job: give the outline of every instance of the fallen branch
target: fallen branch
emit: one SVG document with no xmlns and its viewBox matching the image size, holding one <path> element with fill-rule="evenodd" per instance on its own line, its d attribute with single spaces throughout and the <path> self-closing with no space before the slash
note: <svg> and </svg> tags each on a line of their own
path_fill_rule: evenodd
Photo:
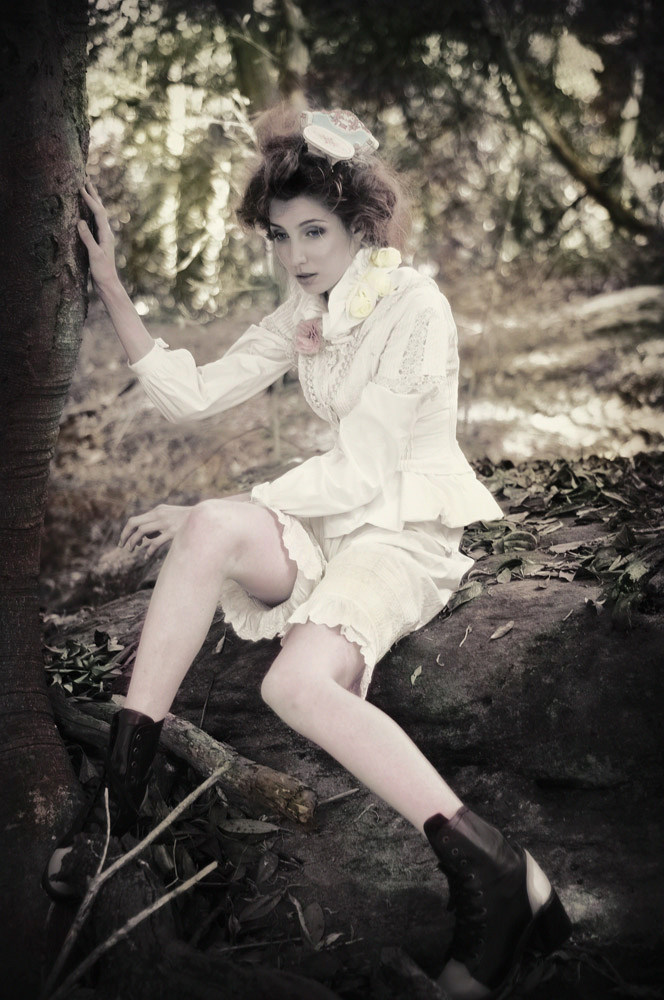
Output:
<svg viewBox="0 0 664 1000">
<path fill-rule="evenodd" d="M 229 796 L 258 811 L 277 810 L 281 815 L 301 823 L 312 821 L 317 800 L 315 792 L 296 778 L 245 758 L 228 745 L 217 741 L 193 724 L 168 713 L 161 735 L 160 747 L 185 762 L 202 778 L 206 778 L 223 766 L 224 772 L 218 783 Z M 112 703 L 94 702 L 73 702 L 51 687 L 51 698 L 57 723 L 62 732 L 68 737 L 102 749 L 107 745 L 110 721 L 117 708 Z"/>
</svg>

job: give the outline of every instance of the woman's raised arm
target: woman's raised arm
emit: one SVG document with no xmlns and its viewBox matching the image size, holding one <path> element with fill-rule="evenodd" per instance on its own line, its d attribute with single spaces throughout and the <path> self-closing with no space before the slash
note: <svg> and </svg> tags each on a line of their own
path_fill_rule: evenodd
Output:
<svg viewBox="0 0 664 1000">
<path fill-rule="evenodd" d="M 90 271 L 100 297 L 108 313 L 129 361 L 133 363 L 144 357 L 154 347 L 154 341 L 146 329 L 122 284 L 117 273 L 114 256 L 114 236 L 110 226 L 107 213 L 92 182 L 88 179 L 80 191 L 81 195 L 93 213 L 97 231 L 96 240 L 85 220 L 79 220 L 78 232 L 88 252 Z"/>
</svg>

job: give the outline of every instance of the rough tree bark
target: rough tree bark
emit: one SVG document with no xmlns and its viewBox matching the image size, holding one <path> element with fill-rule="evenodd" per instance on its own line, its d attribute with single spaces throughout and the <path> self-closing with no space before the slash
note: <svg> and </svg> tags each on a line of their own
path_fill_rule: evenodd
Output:
<svg viewBox="0 0 664 1000">
<path fill-rule="evenodd" d="M 4 333 L 0 355 L 0 795 L 0 963 L 3 1000 L 33 1000 L 50 965 L 66 911 L 58 906 L 49 920 L 49 901 L 39 882 L 56 838 L 71 822 L 80 791 L 53 719 L 43 667 L 38 599 L 39 554 L 50 462 L 55 448 L 60 418 L 76 363 L 86 308 L 87 262 L 75 228 L 80 209 L 78 190 L 84 179 L 88 137 L 85 88 L 87 0 L 28 0 L 16 5 L 0 0 L 0 295 L 3 306 Z M 173 940 L 173 926 L 165 910 L 143 928 L 143 935 L 160 930 L 157 949 L 138 951 L 133 941 L 116 949 L 102 966 L 99 996 L 124 998 L 157 996 L 238 997 L 334 997 L 325 987 L 277 971 L 257 969 L 249 973 L 228 962 L 207 961 Z M 120 899 L 128 915 L 141 908 L 141 886 L 129 870 L 124 882 L 112 887 L 97 907 L 95 932 L 102 937 L 117 927 Z M 172 978 L 156 973 L 167 950 Z"/>
<path fill-rule="evenodd" d="M 49 853 L 54 831 L 69 821 L 77 789 L 63 744 L 54 725 L 44 679 L 37 597 L 40 541 L 50 461 L 57 437 L 59 420 L 75 365 L 86 308 L 85 289 L 86 268 L 74 225 L 79 209 L 77 190 L 83 179 L 88 133 L 85 92 L 87 0 L 29 0 L 20 4 L 0 4 L 0 193 L 1 201 L 0 298 L 3 304 L 3 341 L 0 356 L 0 810 L 0 895 L 4 917 L 0 953 L 4 997 L 32 996 L 37 983 L 48 900 L 39 886 L 40 872 Z"/>
</svg>

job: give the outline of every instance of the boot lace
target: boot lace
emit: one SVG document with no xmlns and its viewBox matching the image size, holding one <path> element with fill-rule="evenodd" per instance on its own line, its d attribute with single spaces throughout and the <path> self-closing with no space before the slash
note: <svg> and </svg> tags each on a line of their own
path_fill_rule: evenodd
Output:
<svg viewBox="0 0 664 1000">
<path fill-rule="evenodd" d="M 447 909 L 455 912 L 455 926 L 449 952 L 450 956 L 466 964 L 470 961 L 478 962 L 486 939 L 486 925 L 487 909 L 484 904 L 484 894 L 475 872 L 471 871 L 468 859 L 462 858 L 458 863 L 458 868 L 455 872 L 446 871 L 449 888 L 449 900 Z"/>
</svg>

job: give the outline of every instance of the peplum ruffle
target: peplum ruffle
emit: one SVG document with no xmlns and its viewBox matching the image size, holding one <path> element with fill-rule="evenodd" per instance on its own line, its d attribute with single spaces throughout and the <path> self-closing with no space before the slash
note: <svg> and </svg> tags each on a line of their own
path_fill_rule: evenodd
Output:
<svg viewBox="0 0 664 1000">
<path fill-rule="evenodd" d="M 284 635 L 289 617 L 294 610 L 307 599 L 321 579 L 325 568 L 325 559 L 319 546 L 299 520 L 275 508 L 269 508 L 277 517 L 282 527 L 283 542 L 290 558 L 297 564 L 297 574 L 292 593 L 287 601 L 272 607 L 249 594 L 242 586 L 233 580 L 226 581 L 222 588 L 219 603 L 223 610 L 226 621 L 230 623 L 238 636 L 252 641 Z"/>
</svg>

